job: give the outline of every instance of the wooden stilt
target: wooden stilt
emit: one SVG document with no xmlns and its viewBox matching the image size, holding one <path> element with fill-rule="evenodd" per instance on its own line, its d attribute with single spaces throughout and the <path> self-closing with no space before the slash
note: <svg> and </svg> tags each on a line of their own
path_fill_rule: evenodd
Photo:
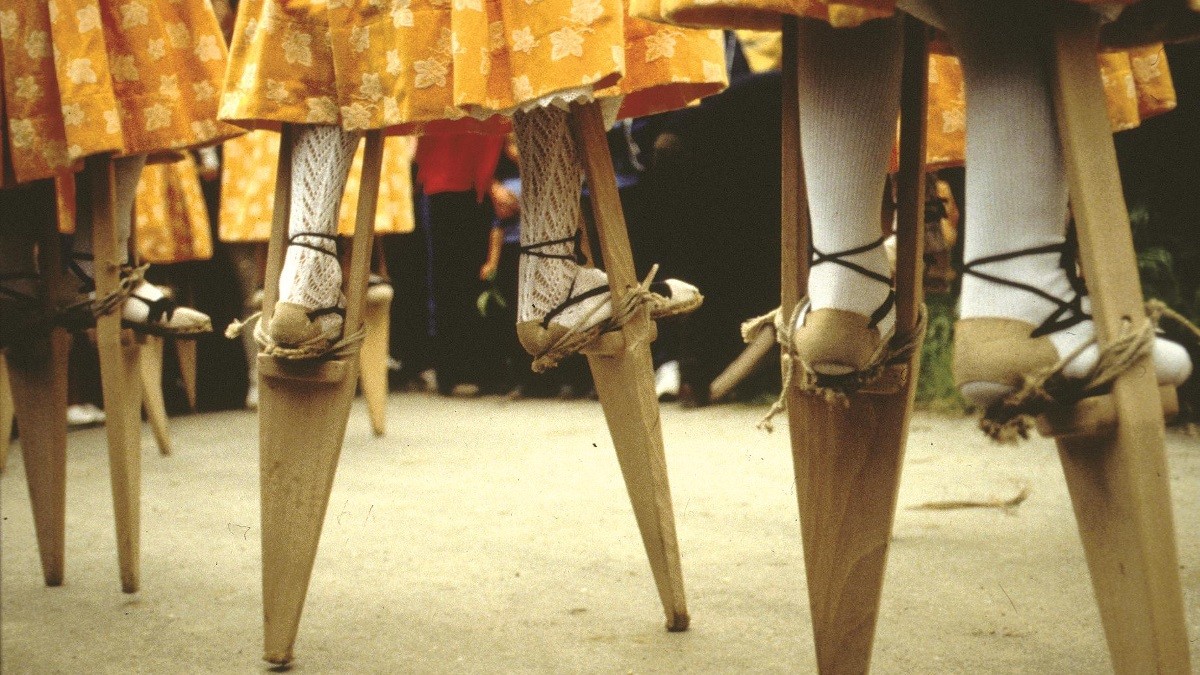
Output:
<svg viewBox="0 0 1200 675">
<path fill-rule="evenodd" d="M 649 346 L 657 334 L 645 308 L 619 332 L 606 336 L 598 347 L 586 353 L 666 616 L 667 630 L 685 631 L 689 622 L 662 439 L 662 435 Z M 599 104 L 573 105 L 571 123 L 582 152 L 601 249 L 615 305 L 638 283 Z"/>
<path fill-rule="evenodd" d="M 1114 383 L 1111 397 L 1118 424 L 1106 433 L 1058 438 L 1058 445 L 1115 671 L 1119 673 L 1191 673 L 1164 442 L 1163 418 L 1153 367 L 1132 367 Z M 1063 8 L 1055 37 L 1056 70 L 1053 87 L 1059 132 L 1063 146 L 1083 270 L 1090 291 L 1096 328 L 1102 344 L 1114 338 L 1126 326 L 1138 326 L 1145 318 L 1127 212 L 1122 193 L 1100 75 L 1095 61 L 1099 30 L 1097 18 L 1080 8 Z"/>
<path fill-rule="evenodd" d="M 388 366 L 390 334 L 390 308 L 394 292 L 390 284 L 381 284 L 370 287 L 367 292 L 364 318 L 366 333 L 360 356 L 360 384 L 367 407 L 373 432 L 378 436 L 385 436 L 387 419 L 386 413 L 388 394 Z M 379 243 L 375 242 L 375 249 L 379 251 Z"/>
<path fill-rule="evenodd" d="M 139 359 L 139 373 L 143 394 L 142 404 L 161 455 L 168 456 L 172 453 L 172 447 L 162 387 L 162 378 L 164 339 L 156 336 L 145 336 L 141 343 Z"/>
<path fill-rule="evenodd" d="M 758 334 L 750 344 L 709 384 L 709 403 L 717 403 L 728 395 L 747 377 L 757 369 L 762 360 L 776 343 L 776 334 L 773 326 L 769 326 Z"/>
<path fill-rule="evenodd" d="M 70 348 L 70 337 L 65 330 L 55 329 L 49 333 L 50 350 L 46 358 L 30 362 L 24 359 L 13 360 L 10 370 L 13 403 L 20 430 L 20 442 L 45 582 L 49 586 L 62 585 L 64 572 L 66 460 L 67 361 Z"/>
<path fill-rule="evenodd" d="M 7 364 L 7 359 L 2 351 L 0 351 L 0 475 L 5 471 L 10 447 L 13 428 L 14 414 L 13 402 Z"/>
<path fill-rule="evenodd" d="M 909 362 L 897 366 L 884 379 L 890 385 L 849 395 L 847 406 L 793 389 L 786 394 L 810 602 L 818 664 L 821 673 L 862 673 L 868 670 L 898 490 L 901 468 L 919 364 L 919 347 Z M 897 284 L 897 337 L 902 340 L 918 331 L 921 284 L 926 64 L 925 28 L 906 16 L 902 127 L 900 221 Z M 784 18 L 782 307 L 789 315 L 806 292 L 809 220 L 799 138 L 797 63 L 798 24 L 796 18 Z"/>
<path fill-rule="evenodd" d="M 260 451 L 262 519 L 264 628 L 264 659 L 281 665 L 290 661 L 354 393 L 358 368 L 358 354 L 333 359 L 308 362 L 289 362 L 263 355 L 259 355 L 260 401 Z M 382 155 L 382 132 L 372 131 L 367 134 L 353 252 L 348 273 L 346 331 L 349 335 L 361 326 Z M 293 129 L 285 124 L 281 145 L 275 197 L 275 210 L 266 277 L 263 321 L 268 321 L 278 295 L 278 283 L 287 237 Z"/>
<path fill-rule="evenodd" d="M 118 309 L 97 319 L 96 329 L 106 421 L 119 563 L 122 588 L 125 593 L 135 593 L 139 587 L 140 508 L 140 426 L 141 390 L 138 370 L 139 346 L 131 331 L 121 329 L 121 313 Z M 96 287 L 98 297 L 103 297 L 119 286 L 121 262 L 124 258 L 117 242 L 115 226 L 115 182 L 112 158 L 106 155 L 88 157 L 83 170 L 88 173 L 93 224 Z"/>
<path fill-rule="evenodd" d="M 196 340 L 186 339 L 174 339 L 173 342 L 179 366 L 180 375 L 183 382 L 185 394 L 190 410 L 194 412 L 197 408 L 196 390 L 197 376 L 197 349 Z"/>
</svg>

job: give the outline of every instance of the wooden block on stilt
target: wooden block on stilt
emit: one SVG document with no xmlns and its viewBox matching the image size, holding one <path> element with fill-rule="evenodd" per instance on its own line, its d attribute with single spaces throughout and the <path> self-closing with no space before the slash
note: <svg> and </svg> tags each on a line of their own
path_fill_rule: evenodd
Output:
<svg viewBox="0 0 1200 675">
<path fill-rule="evenodd" d="M 120 575 L 123 592 L 132 593 L 139 589 L 140 521 L 140 462 L 141 392 L 139 372 L 139 345 L 127 331 L 122 331 L 120 308 L 97 319 L 96 331 L 106 422 Z M 115 190 L 112 161 L 109 156 L 94 156 L 86 159 L 84 171 L 90 173 L 91 199 L 97 296 L 102 297 L 117 288 L 120 281 L 120 261 L 124 257 L 117 244 L 115 228 Z"/>
<path fill-rule="evenodd" d="M 388 367 L 390 332 L 390 311 L 393 292 L 389 285 L 378 285 L 368 289 L 367 300 L 364 314 L 366 334 L 360 354 L 360 382 L 374 434 L 381 437 L 386 433 L 388 388 Z"/>
<path fill-rule="evenodd" d="M 14 414 L 13 402 L 6 358 L 2 350 L 0 353 L 0 475 L 5 471 L 10 447 L 13 428 Z"/>
<path fill-rule="evenodd" d="M 50 348 L 47 357 L 31 363 L 24 359 L 15 359 L 10 368 L 13 404 L 20 429 L 20 442 L 45 582 L 49 586 L 62 585 L 64 574 L 66 459 L 67 363 L 71 337 L 63 329 L 54 329 L 48 337 Z"/>
<path fill-rule="evenodd" d="M 1119 419 L 1116 400 L 1110 394 L 1085 399 L 1070 408 L 1045 414 L 1036 419 L 1040 435 L 1055 438 L 1091 438 L 1109 436 L 1116 432 Z M 1173 387 L 1165 386 L 1158 389 L 1161 410 L 1164 420 L 1168 421 L 1178 414 L 1179 408 L 1177 390 Z"/>
<path fill-rule="evenodd" d="M 162 387 L 162 376 L 164 341 L 160 336 L 146 336 L 141 346 L 139 360 L 139 368 L 140 380 L 143 392 L 143 407 L 161 455 L 168 456 L 172 453 L 172 447 Z"/>
<path fill-rule="evenodd" d="M 260 432 L 265 660 L 282 664 L 290 661 L 317 549 L 355 388 L 356 363 L 349 359 L 322 363 L 316 367 L 293 368 L 303 364 L 288 364 L 268 356 L 259 356 L 260 398 Z"/>
<path fill-rule="evenodd" d="M 667 472 L 649 343 L 653 340 L 657 330 L 643 307 L 621 330 L 604 336 L 587 353 L 593 376 L 666 617 L 667 630 L 686 631 L 689 621 Z M 595 103 L 572 106 L 572 127 L 582 151 L 600 243 L 615 306 L 638 283 L 599 106 Z"/>
<path fill-rule="evenodd" d="M 173 342 L 179 366 L 180 375 L 183 382 L 185 394 L 190 410 L 194 412 L 197 408 L 196 390 L 197 378 L 197 344 L 195 339 L 174 339 Z"/>
<path fill-rule="evenodd" d="M 1191 671 L 1187 627 L 1179 571 L 1162 414 L 1153 367 L 1137 364 L 1114 382 L 1110 399 L 1118 422 L 1110 433 L 1058 438 L 1058 445 L 1115 672 L 1121 673 L 1187 673 Z M 1081 265 L 1089 288 L 1097 333 L 1102 345 L 1119 335 L 1123 326 L 1140 326 L 1145 317 L 1131 234 L 1107 117 L 1103 87 L 1095 58 L 1099 33 L 1099 19 L 1082 8 L 1062 7 L 1054 37 L 1056 71 L 1052 88 L 1079 243 Z"/>
</svg>

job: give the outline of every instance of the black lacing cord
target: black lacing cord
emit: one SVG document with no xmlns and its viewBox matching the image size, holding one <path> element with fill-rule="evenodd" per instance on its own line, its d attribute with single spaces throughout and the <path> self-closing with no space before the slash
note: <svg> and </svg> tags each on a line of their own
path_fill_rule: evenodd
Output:
<svg viewBox="0 0 1200 675">
<path fill-rule="evenodd" d="M 332 235 L 320 233 L 301 232 L 290 236 L 288 242 L 288 246 L 297 246 L 305 248 L 338 258 L 341 250 L 342 242 L 336 235 Z M 346 315 L 346 309 L 336 306 L 332 306 L 305 312 L 311 322 L 322 316 L 334 314 L 340 316 L 344 319 Z M 334 242 L 334 252 L 318 245 L 299 240 L 303 237 L 310 237 Z"/>
<path fill-rule="evenodd" d="M 855 248 L 835 253 L 825 253 L 812 246 L 810 268 L 820 264 L 828 262 L 837 264 L 884 284 L 889 288 L 889 292 L 884 301 L 871 316 L 867 327 L 873 328 L 888 314 L 895 303 L 895 292 L 892 288 L 892 282 L 891 278 L 863 267 L 844 258 L 866 252 L 884 244 L 886 237 L 881 238 L 869 244 Z"/>
<path fill-rule="evenodd" d="M 979 258 L 963 265 L 962 272 L 994 283 L 1022 290 L 1053 303 L 1058 308 L 1050 314 L 1045 321 L 1033 330 L 1030 337 L 1036 338 L 1066 329 L 1091 319 L 1090 315 L 1083 310 L 1082 303 L 1087 294 L 1083 280 L 1077 276 L 1074 258 L 1075 247 L 1072 238 L 1061 243 L 1025 249 Z M 991 263 L 1009 260 L 1030 255 L 1039 255 L 1049 253 L 1060 253 L 1060 266 L 1066 271 L 1073 293 L 1071 298 L 1064 300 L 1033 286 L 979 271 L 976 267 Z"/>
<path fill-rule="evenodd" d="M 67 263 L 69 270 L 81 281 L 82 285 L 80 289 L 80 293 L 93 293 L 96 289 L 95 282 L 92 276 L 85 271 L 78 263 L 81 261 L 94 261 L 92 254 L 80 252 L 72 252 L 69 257 Z"/>
<path fill-rule="evenodd" d="M 573 261 L 580 265 L 585 264 L 587 260 L 582 251 L 582 229 L 577 229 L 573 235 L 564 238 L 536 243 L 520 247 L 520 254 L 549 259 L 560 259 Z M 541 252 L 541 248 L 561 244 L 571 244 L 571 252 L 562 254 L 549 253 Z"/>
</svg>

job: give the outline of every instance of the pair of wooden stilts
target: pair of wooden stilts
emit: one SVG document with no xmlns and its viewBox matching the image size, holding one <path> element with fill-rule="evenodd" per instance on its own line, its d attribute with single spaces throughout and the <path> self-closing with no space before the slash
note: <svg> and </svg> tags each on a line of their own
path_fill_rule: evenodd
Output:
<svg viewBox="0 0 1200 675">
<path fill-rule="evenodd" d="M 1137 367 L 1120 376 L 1111 395 L 1083 402 L 1071 413 L 1042 423 L 1056 438 L 1114 668 L 1118 673 L 1190 673 L 1188 646 L 1164 446 L 1163 414 L 1153 368 Z M 823 673 L 860 673 L 868 670 L 919 362 L 920 349 L 885 379 L 894 385 L 850 395 L 847 408 L 795 390 L 788 392 L 788 409 L 811 610 L 819 669 Z M 1118 335 L 1124 323 L 1144 321 L 1143 301 L 1097 61 L 1099 25 L 1085 9 L 1064 7 L 1055 28 L 1053 94 L 1079 240 L 1081 264 L 1091 293 L 1097 330 L 1102 344 Z M 897 290 L 897 332 L 902 338 L 917 330 L 922 284 L 925 107 L 928 51 L 925 27 L 906 16 L 900 159 Z M 800 149 L 797 86 L 796 19 L 784 23 L 782 308 L 792 308 L 804 294 L 809 226 Z"/>
<path fill-rule="evenodd" d="M 360 352 L 316 362 L 289 362 L 260 354 L 260 429 L 265 659 L 278 664 L 290 661 L 345 430 L 360 358 L 383 359 L 386 345 L 374 355 L 369 341 Z M 587 354 L 670 628 L 683 631 L 688 623 L 649 349 L 656 330 L 644 310 L 620 331 L 605 336 Z M 600 109 L 596 103 L 572 107 L 572 128 L 583 148 L 600 244 L 616 302 L 637 283 Z M 367 134 L 355 232 L 347 277 L 346 334 L 356 331 L 363 321 L 370 248 L 380 170 L 382 135 L 376 131 Z M 277 177 L 273 228 L 268 254 L 263 321 L 268 321 L 278 294 L 278 280 L 286 247 L 291 163 L 291 129 L 285 126 Z"/>
</svg>

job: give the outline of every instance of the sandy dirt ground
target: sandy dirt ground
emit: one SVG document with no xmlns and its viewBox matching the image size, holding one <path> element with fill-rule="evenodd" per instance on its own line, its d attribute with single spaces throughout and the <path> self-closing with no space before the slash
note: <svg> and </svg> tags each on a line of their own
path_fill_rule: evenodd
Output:
<svg viewBox="0 0 1200 675">
<path fill-rule="evenodd" d="M 295 672 L 734 673 L 814 672 L 815 664 L 787 429 L 769 435 L 754 428 L 763 408 L 739 405 L 688 411 L 666 404 L 662 415 L 692 626 L 687 633 L 668 634 L 600 408 L 593 402 L 511 402 L 498 399 L 460 400 L 410 394 L 391 398 L 389 437 L 372 438 L 360 400 L 352 416 L 296 647 Z M 67 581 L 61 589 L 42 586 L 21 457 L 15 451 L 2 482 L 2 620 L 0 668 L 6 673 L 262 672 L 257 421 L 251 413 L 231 412 L 173 419 L 176 455 L 158 457 L 148 430 L 144 435 L 141 593 L 124 596 L 118 582 L 103 429 L 80 431 L 69 435 Z M 913 422 L 873 658 L 877 673 L 1101 673 L 1111 669 L 1062 473 L 1049 440 L 1005 448 L 987 443 L 970 421 L 919 414 Z M 1181 565 L 1194 661 L 1200 662 L 1200 440 L 1171 433 L 1168 443 Z M 930 500 L 1005 500 L 1026 488 L 1030 496 L 1016 508 L 933 511 L 912 508 Z"/>
</svg>

